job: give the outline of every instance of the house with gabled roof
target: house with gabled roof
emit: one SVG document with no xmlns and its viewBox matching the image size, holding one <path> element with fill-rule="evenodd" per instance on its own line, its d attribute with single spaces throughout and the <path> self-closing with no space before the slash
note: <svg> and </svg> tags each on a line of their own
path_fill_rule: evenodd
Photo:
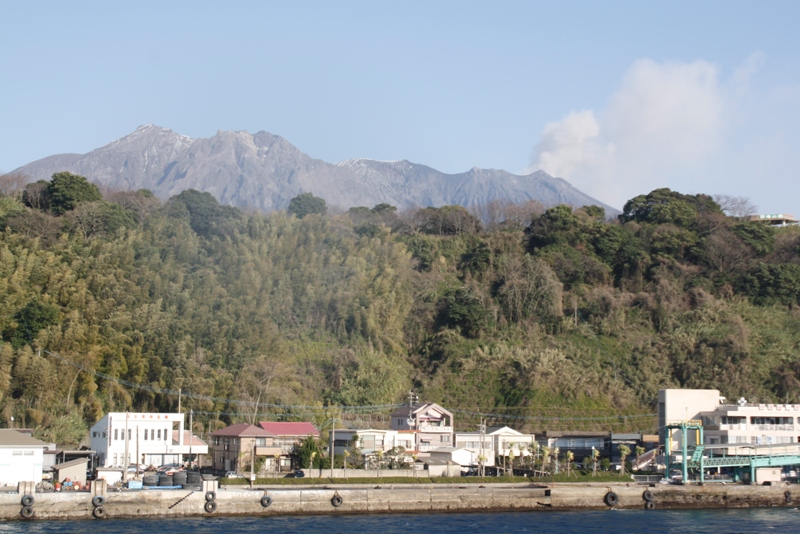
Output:
<svg viewBox="0 0 800 534">
<path fill-rule="evenodd" d="M 282 451 L 280 447 L 274 445 L 274 435 L 260 427 L 247 423 L 237 423 L 211 433 L 213 468 L 220 471 L 242 471 L 246 466 L 250 466 L 252 460 L 261 456 L 270 459 L 276 455 L 280 456 Z"/>
<path fill-rule="evenodd" d="M 435 403 L 417 403 L 408 407 L 400 408 L 391 414 L 391 430 L 406 431 L 412 431 L 414 435 L 415 450 L 426 456 L 429 451 L 442 447 L 451 447 L 453 443 L 453 414 Z"/>
<path fill-rule="evenodd" d="M 310 422 L 274 422 L 268 421 L 266 422 L 260 422 L 258 426 L 273 435 L 273 446 L 280 447 L 281 451 L 280 456 L 276 459 L 274 456 L 267 461 L 267 466 L 280 471 L 292 469 L 292 456 L 296 446 L 306 438 L 311 437 L 316 440 L 319 440 L 320 434 L 319 430 Z"/>
</svg>

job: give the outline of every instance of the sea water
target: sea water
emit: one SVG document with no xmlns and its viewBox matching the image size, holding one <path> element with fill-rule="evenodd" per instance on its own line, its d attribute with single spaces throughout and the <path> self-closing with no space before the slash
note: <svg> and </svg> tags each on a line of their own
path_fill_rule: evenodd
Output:
<svg viewBox="0 0 800 534">
<path fill-rule="evenodd" d="M 800 510 L 793 508 L 761 509 L 679 510 L 619 510 L 564 512 L 516 512 L 429 514 L 277 516 L 245 517 L 208 517 L 153 519 L 116 519 L 73 521 L 17 521 L 0 524 L 0 533 L 86 533 L 137 534 L 183 533 L 187 534 L 282 533 L 290 534 L 311 533 L 340 534 L 371 533 L 383 534 L 448 533 L 484 533 L 497 534 L 535 532 L 570 533 L 603 532 L 626 533 L 764 533 L 775 532 L 785 533 L 800 532 Z"/>
</svg>

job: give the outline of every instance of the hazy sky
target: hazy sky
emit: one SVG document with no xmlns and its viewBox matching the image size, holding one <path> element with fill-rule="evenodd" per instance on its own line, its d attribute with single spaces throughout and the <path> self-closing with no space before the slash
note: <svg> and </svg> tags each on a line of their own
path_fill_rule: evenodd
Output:
<svg viewBox="0 0 800 534">
<path fill-rule="evenodd" d="M 637 194 L 664 186 L 686 193 L 723 193 L 749 197 L 763 213 L 800 213 L 800 1 L 514 1 L 323 1 L 104 1 L 0 1 L 0 171 L 10 171 L 26 163 L 55 153 L 85 153 L 133 131 L 139 125 L 153 123 L 192 137 L 208 137 L 220 130 L 266 131 L 280 135 L 311 156 L 332 162 L 358 157 L 411 160 L 454 174 L 475 166 L 524 173 L 542 168 L 616 208 Z"/>
</svg>

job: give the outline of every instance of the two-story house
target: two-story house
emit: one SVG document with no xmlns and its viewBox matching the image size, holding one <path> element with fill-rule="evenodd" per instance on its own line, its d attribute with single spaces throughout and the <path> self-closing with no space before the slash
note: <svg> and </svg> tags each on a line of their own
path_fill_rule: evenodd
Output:
<svg viewBox="0 0 800 534">
<path fill-rule="evenodd" d="M 251 465 L 252 461 L 260 456 L 265 457 L 268 461 L 276 455 L 280 456 L 282 452 L 281 446 L 274 446 L 274 435 L 260 427 L 246 423 L 237 423 L 220 430 L 211 433 L 211 439 L 213 469 L 221 471 L 240 471 Z"/>
<path fill-rule="evenodd" d="M 268 459 L 267 463 L 268 467 L 274 470 L 283 471 L 288 470 L 292 468 L 292 456 L 296 445 L 308 437 L 319 440 L 320 434 L 316 427 L 310 422 L 260 422 L 259 426 L 273 436 L 272 446 L 281 448 L 280 456 L 277 459 L 278 466 L 275 465 L 275 457 Z"/>
<path fill-rule="evenodd" d="M 105 467 L 139 464 L 159 466 L 172 463 L 181 464 L 187 457 L 208 454 L 207 444 L 184 429 L 184 413 L 152 413 L 112 412 L 107 414 L 90 428 L 91 447 L 97 454 L 98 466 Z"/>
<path fill-rule="evenodd" d="M 411 406 L 398 409 L 391 414 L 391 430 L 410 431 L 414 434 L 414 448 L 424 456 L 430 451 L 437 448 L 453 446 L 453 414 L 435 403 L 418 403 Z"/>
</svg>

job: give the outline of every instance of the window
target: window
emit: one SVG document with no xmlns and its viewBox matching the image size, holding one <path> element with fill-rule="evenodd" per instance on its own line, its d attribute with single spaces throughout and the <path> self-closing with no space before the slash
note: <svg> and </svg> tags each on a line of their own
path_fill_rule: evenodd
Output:
<svg viewBox="0 0 800 534">
<path fill-rule="evenodd" d="M 97 434 L 99 434 L 95 431 L 96 432 L 92 432 L 92 436 L 93 438 L 97 438 Z"/>
<path fill-rule="evenodd" d="M 151 429 L 150 432 L 151 440 L 155 440 L 155 429 Z"/>
<path fill-rule="evenodd" d="M 107 432 L 105 431 L 102 432 L 102 437 L 105 438 L 107 438 Z"/>
<path fill-rule="evenodd" d="M 114 432 L 114 440 L 119 440 L 118 429 L 115 429 Z M 115 463 L 116 465 L 116 460 Z"/>
<path fill-rule="evenodd" d="M 255 438 L 255 445 L 261 447 L 266 446 L 266 438 L 262 437 L 258 438 Z"/>
<path fill-rule="evenodd" d="M 443 442 L 450 442 L 450 436 L 448 435 L 443 435 L 441 436 L 440 437 L 440 441 Z"/>
<path fill-rule="evenodd" d="M 145 429 L 144 434 L 144 440 L 148 440 L 148 433 L 147 429 Z"/>
<path fill-rule="evenodd" d="M 128 438 L 126 438 L 130 441 L 132 437 L 132 429 L 128 429 Z"/>
<path fill-rule="evenodd" d="M 159 440 L 161 440 L 161 429 L 158 429 L 157 434 L 158 441 Z"/>
</svg>

